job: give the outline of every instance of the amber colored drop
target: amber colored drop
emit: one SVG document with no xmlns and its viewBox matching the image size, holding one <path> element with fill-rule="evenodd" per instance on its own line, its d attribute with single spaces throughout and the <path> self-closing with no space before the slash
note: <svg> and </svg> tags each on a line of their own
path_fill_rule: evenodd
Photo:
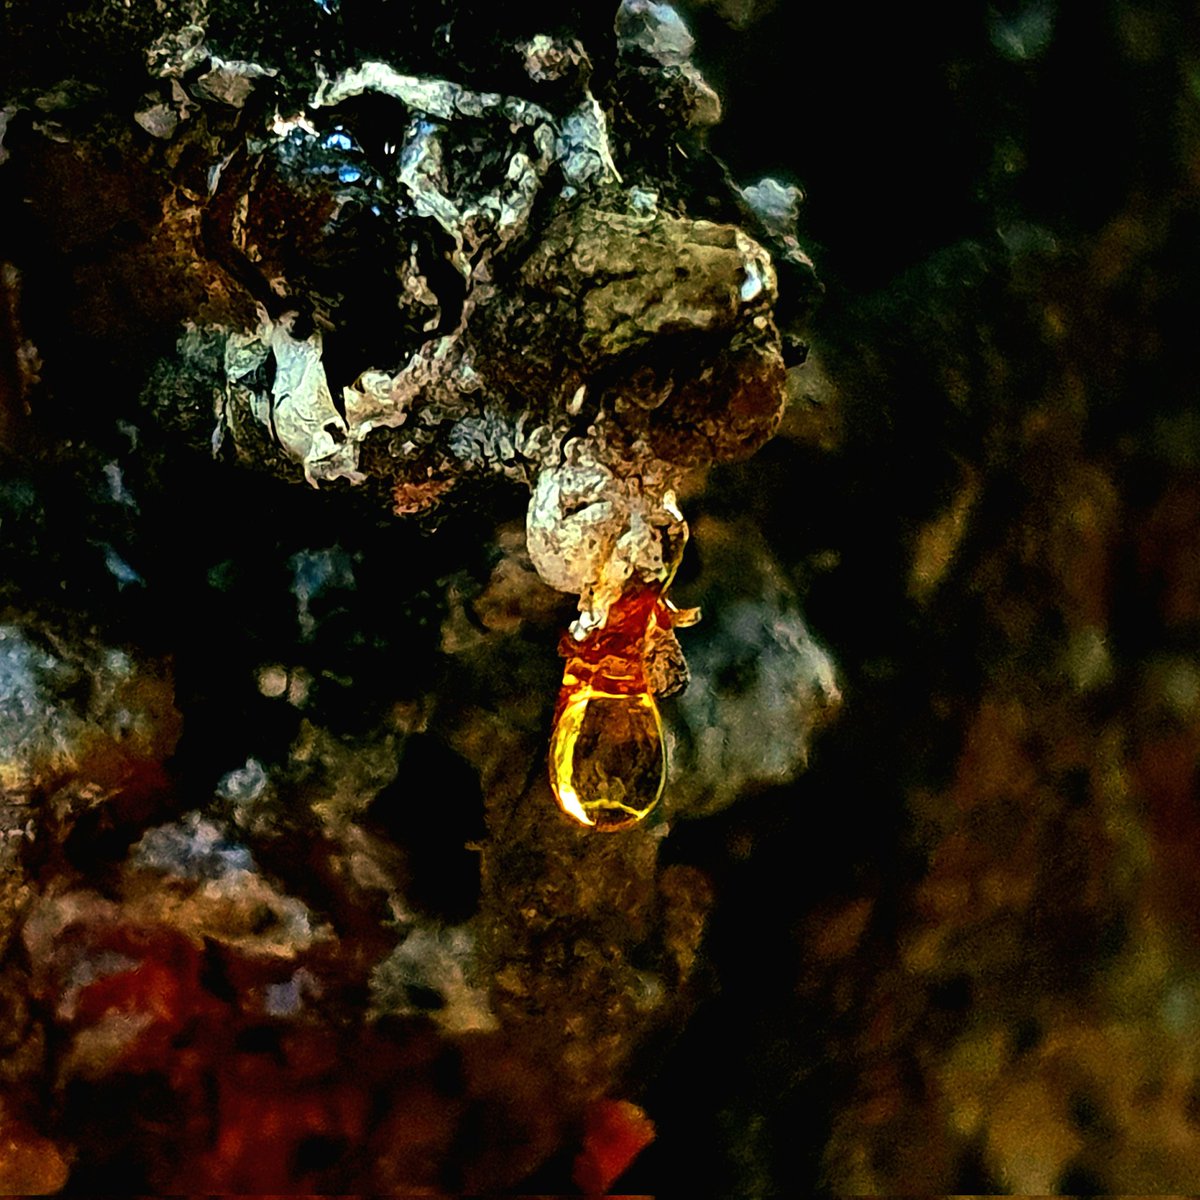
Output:
<svg viewBox="0 0 1200 1200">
<path fill-rule="evenodd" d="M 582 824 L 606 831 L 623 829 L 645 818 L 657 804 L 666 782 L 666 762 L 661 720 L 656 702 L 650 693 L 613 694 L 585 686 L 566 692 L 553 731 L 550 754 L 551 781 L 557 801 L 564 812 Z"/>
<path fill-rule="evenodd" d="M 633 584 L 611 606 L 604 625 L 578 640 L 565 635 L 559 649 L 567 661 L 557 705 L 549 757 L 550 781 L 560 809 L 580 824 L 603 831 L 621 830 L 641 821 L 656 807 L 665 787 L 667 766 L 663 727 L 647 666 L 651 647 L 661 631 L 694 618 L 694 613 L 680 613 L 663 597 L 664 582 Z"/>
</svg>

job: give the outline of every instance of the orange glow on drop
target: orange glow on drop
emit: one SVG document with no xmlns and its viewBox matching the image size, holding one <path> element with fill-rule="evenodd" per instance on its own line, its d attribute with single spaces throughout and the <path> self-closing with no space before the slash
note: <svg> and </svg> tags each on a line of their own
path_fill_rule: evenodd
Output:
<svg viewBox="0 0 1200 1200">
<path fill-rule="evenodd" d="M 648 644 L 655 631 L 672 627 L 674 613 L 663 597 L 664 584 L 632 586 L 613 604 L 604 627 L 590 632 L 581 642 L 565 635 L 559 649 L 567 661 L 557 704 L 549 756 L 550 781 L 560 809 L 581 824 L 607 831 L 625 829 L 645 818 L 656 807 L 665 786 L 667 767 L 661 715 L 647 680 L 645 663 Z"/>
</svg>

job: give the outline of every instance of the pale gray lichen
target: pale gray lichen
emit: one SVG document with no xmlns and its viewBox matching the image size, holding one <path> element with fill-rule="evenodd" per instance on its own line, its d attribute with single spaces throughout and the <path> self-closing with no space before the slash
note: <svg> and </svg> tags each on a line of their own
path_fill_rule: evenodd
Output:
<svg viewBox="0 0 1200 1200">
<path fill-rule="evenodd" d="M 710 638 L 697 631 L 688 641 L 688 666 L 696 685 L 677 699 L 668 716 L 671 727 L 671 803 L 691 815 L 723 809 L 751 788 L 783 784 L 793 779 L 807 764 L 808 744 L 817 719 L 836 707 L 840 699 L 833 662 L 827 652 L 814 641 L 798 611 L 777 611 L 769 602 L 743 600 L 724 608 L 710 607 L 705 618 L 717 632 Z"/>
<path fill-rule="evenodd" d="M 317 628 L 317 620 L 312 609 L 312 603 L 331 589 L 352 590 L 357 588 L 354 559 L 337 545 L 313 550 L 301 550 L 289 558 L 288 565 L 293 574 L 292 591 L 296 599 L 297 615 L 301 641 L 310 641 Z"/>
<path fill-rule="evenodd" d="M 164 714 L 154 706 L 169 694 L 166 683 L 146 675 L 146 669 L 123 650 L 108 646 L 69 644 L 51 632 L 20 623 L 0 624 L 0 797 L 23 803 L 34 789 L 45 788 L 79 768 L 86 754 L 107 743 L 122 744 L 127 752 L 143 752 L 163 736 Z"/>
<path fill-rule="evenodd" d="M 278 72 L 272 68 L 265 68 L 255 63 L 239 60 L 225 60 L 213 54 L 209 69 L 190 85 L 193 93 L 203 98 L 212 100 L 235 109 L 242 109 L 261 79 L 275 77 Z"/>
<path fill-rule="evenodd" d="M 447 121 L 463 116 L 481 117 L 494 109 L 513 123 L 534 126 L 552 121 L 550 114 L 540 106 L 526 100 L 489 93 L 476 92 L 451 82 L 402 74 L 386 63 L 368 60 L 361 67 L 343 72 L 333 79 L 322 80 L 310 102 L 312 108 L 335 105 L 346 99 L 370 91 L 392 96 L 413 110 Z"/>
<path fill-rule="evenodd" d="M 363 477 L 356 469 L 356 444 L 347 438 L 347 423 L 334 405 L 322 360 L 322 339 L 319 330 L 302 339 L 292 337 L 291 320 L 271 321 L 263 312 L 260 328 L 250 335 L 232 335 L 227 343 L 226 370 L 232 397 L 243 401 L 257 421 L 269 429 L 273 438 L 288 455 L 302 464 L 306 478 L 314 487 L 322 479 L 346 478 L 359 483 Z M 273 359 L 274 371 L 270 392 L 245 386 L 244 380 L 264 365 L 269 357 Z"/>
<path fill-rule="evenodd" d="M 803 191 L 797 185 L 785 185 L 770 177 L 765 177 L 758 182 L 742 189 L 740 194 L 769 231 L 779 236 L 795 235 L 801 205 L 804 199 Z"/>
<path fill-rule="evenodd" d="M 835 666 L 828 652 L 813 637 L 799 611 L 796 596 L 760 535 L 747 523 L 724 524 L 707 517 L 698 528 L 705 548 L 706 572 L 694 587 L 705 610 L 705 620 L 688 634 L 688 666 L 697 685 L 688 689 L 667 709 L 671 810 L 683 816 L 705 815 L 728 806 L 750 789 L 782 785 L 794 779 L 806 766 L 809 742 L 816 728 L 835 713 L 842 700 Z"/>
<path fill-rule="evenodd" d="M 0 954 L 10 941 L 15 921 L 37 892 L 27 874 L 28 848 L 48 836 L 65 836 L 83 815 L 103 808 L 147 761 L 169 755 L 179 731 L 169 681 L 158 678 L 122 650 L 72 638 L 23 619 L 0 625 Z"/>
<path fill-rule="evenodd" d="M 365 92 L 377 92 L 400 100 L 414 115 L 407 128 L 399 158 L 399 178 L 413 199 L 417 215 L 433 218 L 456 241 L 456 264 L 466 277 L 485 230 L 507 239 L 525 225 L 544 174 L 552 161 L 557 161 L 568 188 L 620 180 L 610 149 L 605 113 L 585 85 L 583 100 L 559 121 L 544 107 L 526 99 L 472 91 L 454 83 L 402 74 L 384 62 L 369 61 L 320 84 L 310 101 L 311 109 L 332 106 Z M 497 117 L 532 131 L 533 155 L 517 151 L 510 156 L 502 187 L 465 201 L 445 186 L 447 166 L 441 138 L 448 125 L 461 117 Z"/>
<path fill-rule="evenodd" d="M 240 829 L 248 826 L 253 808 L 268 789 L 268 776 L 262 763 L 252 757 L 247 759 L 245 765 L 227 772 L 219 781 L 216 790 L 217 796 L 234 805 L 234 822 Z"/>
<path fill-rule="evenodd" d="M 621 474 L 595 457 L 595 444 L 581 438 L 566 445 L 566 460 L 560 465 L 545 467 L 536 478 L 527 514 L 526 535 L 530 558 L 542 579 L 557 590 L 580 595 L 580 617 L 573 629 L 577 636 L 604 623 L 609 609 L 633 577 L 660 581 L 670 573 L 672 549 L 685 541 L 688 528 L 677 506 L 671 480 L 652 462 Z"/>
<path fill-rule="evenodd" d="M 622 0 L 614 22 L 619 52 L 624 55 L 639 56 L 663 66 L 677 66 L 689 61 L 694 49 L 694 40 L 678 13 L 671 5 L 650 0 Z"/>
<path fill-rule="evenodd" d="M 165 32 L 151 44 L 146 53 L 147 66 L 152 74 L 161 78 L 180 78 L 203 63 L 210 53 L 205 40 L 205 29 L 198 22 L 201 4 L 189 3 L 183 6 L 188 14 L 181 25 Z"/>
<path fill-rule="evenodd" d="M 404 935 L 391 954 L 374 967 L 370 977 L 372 1015 L 429 1015 L 449 1035 L 497 1030 L 499 1024 L 490 1007 L 487 988 L 470 982 L 477 973 L 475 935 L 467 925 L 444 928 L 413 928 Z"/>
<path fill-rule="evenodd" d="M 0 793 L 14 797 L 26 794 L 41 778 L 69 768 L 75 762 L 75 740 L 83 724 L 78 712 L 54 702 L 54 693 L 79 677 L 65 662 L 32 642 L 20 625 L 0 625 L 0 747 Z"/>
<path fill-rule="evenodd" d="M 538 83 L 558 81 L 576 72 L 581 73 L 590 72 L 590 62 L 581 44 L 576 40 L 567 41 L 539 33 L 516 47 L 522 57 L 525 69 L 531 80 Z"/>
<path fill-rule="evenodd" d="M 249 849 L 235 840 L 222 826 L 194 811 L 180 821 L 150 829 L 131 851 L 126 876 L 123 919 L 165 922 L 198 940 L 213 938 L 256 954 L 291 957 L 332 936 L 332 931 L 315 920 L 303 902 L 277 889 L 259 869 Z"/>
<path fill-rule="evenodd" d="M 153 137 L 168 141 L 175 132 L 179 122 L 179 115 L 173 107 L 163 101 L 151 105 L 134 113 L 134 119 L 138 125 Z"/>
</svg>

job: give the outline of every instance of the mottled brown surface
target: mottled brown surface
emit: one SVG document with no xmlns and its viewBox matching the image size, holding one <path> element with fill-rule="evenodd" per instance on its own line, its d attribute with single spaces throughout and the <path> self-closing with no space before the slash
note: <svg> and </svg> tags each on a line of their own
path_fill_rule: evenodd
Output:
<svg viewBox="0 0 1200 1200">
<path fill-rule="evenodd" d="M 41 5 L 13 0 L 0 41 L 0 598 L 0 1191 L 566 1193 L 571 1187 L 701 1195 L 1189 1193 L 1200 1180 L 1200 439 L 1193 356 L 1200 193 L 1194 15 L 1187 6 L 966 5 L 941 13 L 807 6 L 723 0 L 686 6 L 690 37 L 630 0 L 619 41 L 606 6 L 209 2 L 200 30 L 178 30 L 153 3 L 72 5 L 48 55 Z M 525 482 L 583 447 L 625 483 L 662 468 L 693 528 L 671 596 L 705 616 L 678 636 L 693 682 L 662 702 L 672 773 L 655 820 L 618 836 L 592 837 L 557 814 L 545 764 L 573 599 L 543 585 L 524 546 Z M 333 393 L 384 369 L 407 415 L 362 440 L 364 483 L 290 487 L 304 472 L 254 410 L 273 386 L 269 354 L 231 377 L 225 351 L 261 319 L 301 344 L 319 330 Z M 329 80 L 367 60 L 462 89 L 433 175 L 476 211 L 451 233 L 396 180 L 407 105 L 375 91 L 309 111 L 316 131 L 269 132 L 317 94 L 316 45 Z M 586 146 L 539 152 L 535 130 L 575 112 L 587 86 L 607 117 L 619 182 Z M 796 215 L 819 250 L 828 303 L 805 332 L 816 289 Z M 279 72 L 213 81 L 212 53 Z M 495 191 L 511 170 L 537 201 Z M 776 283 L 747 276 L 766 248 Z M 481 96 L 517 102 L 512 122 Z"/>
</svg>

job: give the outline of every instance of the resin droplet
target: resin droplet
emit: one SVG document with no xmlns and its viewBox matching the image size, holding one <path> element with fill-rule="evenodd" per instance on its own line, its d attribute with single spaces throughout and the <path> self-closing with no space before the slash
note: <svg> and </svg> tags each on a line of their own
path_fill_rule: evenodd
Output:
<svg viewBox="0 0 1200 1200">
<path fill-rule="evenodd" d="M 555 723 L 550 755 L 552 785 L 560 807 L 578 822 L 604 830 L 622 829 L 646 817 L 657 804 L 666 782 L 666 760 L 660 715 L 654 697 L 648 693 L 612 694 L 584 687 L 569 696 Z"/>
<path fill-rule="evenodd" d="M 566 636 L 560 648 L 567 660 L 557 707 L 549 755 L 550 779 L 557 802 L 564 813 L 586 826 L 609 831 L 625 828 L 645 818 L 657 805 L 665 785 L 667 766 L 661 716 L 647 679 L 646 658 L 651 638 L 658 629 L 670 629 L 674 615 L 662 596 L 663 585 L 639 585 L 626 592 L 610 609 L 605 625 L 578 641 Z"/>
</svg>

